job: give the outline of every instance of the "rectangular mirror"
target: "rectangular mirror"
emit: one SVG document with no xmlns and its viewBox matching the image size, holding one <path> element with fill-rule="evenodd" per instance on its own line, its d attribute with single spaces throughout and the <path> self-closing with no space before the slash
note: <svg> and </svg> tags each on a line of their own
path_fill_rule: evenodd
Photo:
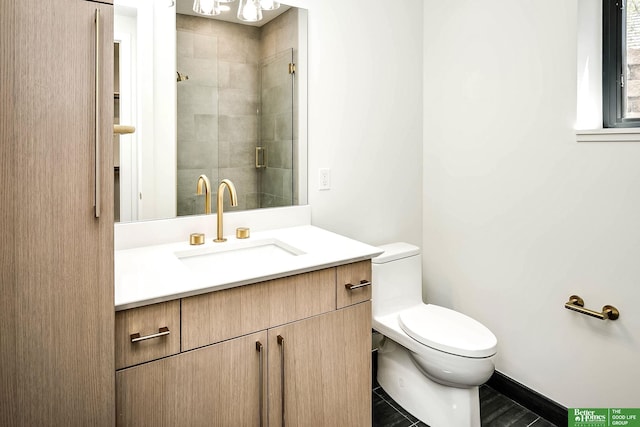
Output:
<svg viewBox="0 0 640 427">
<path fill-rule="evenodd" d="M 276 11 L 263 10 L 263 20 L 246 25 L 236 18 L 238 1 L 223 4 L 230 9 L 227 13 L 212 17 L 199 15 L 192 11 L 193 0 L 115 0 L 114 37 L 115 74 L 114 85 L 114 123 L 135 126 L 135 133 L 114 135 L 115 220 L 125 222 L 201 214 L 205 213 L 204 196 L 195 195 L 198 177 L 204 174 L 210 179 L 214 198 L 220 180 L 228 178 L 236 185 L 240 205 L 235 209 L 225 205 L 225 210 L 253 209 L 304 204 L 307 200 L 306 68 L 307 48 L 306 38 L 307 12 L 303 9 L 282 4 Z"/>
</svg>

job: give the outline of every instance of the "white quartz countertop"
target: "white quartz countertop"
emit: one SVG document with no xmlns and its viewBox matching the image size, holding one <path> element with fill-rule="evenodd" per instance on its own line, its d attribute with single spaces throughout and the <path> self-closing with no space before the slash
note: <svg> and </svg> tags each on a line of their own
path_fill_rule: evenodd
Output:
<svg viewBox="0 0 640 427">
<path fill-rule="evenodd" d="M 382 252 L 377 248 L 311 225 L 307 225 L 252 233 L 249 239 L 237 239 L 233 236 L 226 236 L 229 240 L 224 243 L 213 243 L 213 236 L 207 235 L 205 245 L 190 246 L 186 235 L 183 242 L 141 247 L 115 251 L 115 310 L 117 311 L 239 286 L 373 258 Z M 184 258 L 185 254 L 205 254 L 233 249 L 237 246 L 250 246 L 254 243 L 272 247 L 275 253 L 271 256 L 268 251 L 247 253 L 246 259 L 236 257 L 229 260 L 223 257 L 217 258 L 218 264 L 203 264 L 195 258 Z M 279 247 L 290 247 L 294 253 L 283 252 Z M 184 261 L 196 260 L 196 267 Z M 280 246 L 274 248 L 270 241 Z"/>
</svg>

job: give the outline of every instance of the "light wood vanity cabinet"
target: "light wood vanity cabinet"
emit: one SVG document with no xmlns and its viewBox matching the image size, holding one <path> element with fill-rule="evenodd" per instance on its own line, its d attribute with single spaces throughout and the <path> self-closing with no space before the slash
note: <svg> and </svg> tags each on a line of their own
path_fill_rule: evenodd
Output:
<svg viewBox="0 0 640 427">
<path fill-rule="evenodd" d="M 370 351 L 371 305 L 368 298 L 340 309 L 336 306 L 339 271 L 348 272 L 359 280 L 370 278 L 370 261 L 307 273 L 181 299 L 181 353 L 176 355 L 116 371 L 117 426 L 173 426 L 177 425 L 238 426 L 282 426 L 282 411 L 284 402 L 284 425 L 292 426 L 371 426 L 371 355 Z"/>
</svg>

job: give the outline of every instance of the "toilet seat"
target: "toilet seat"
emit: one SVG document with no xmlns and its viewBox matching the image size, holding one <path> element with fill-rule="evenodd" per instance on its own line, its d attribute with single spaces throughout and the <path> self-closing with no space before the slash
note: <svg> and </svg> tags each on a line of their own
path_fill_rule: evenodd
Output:
<svg viewBox="0 0 640 427">
<path fill-rule="evenodd" d="M 432 304 L 422 304 L 402 311 L 399 315 L 399 324 L 401 328 L 407 335 L 420 343 L 440 351 L 456 355 L 474 358 L 490 357 L 496 353 L 497 339 L 493 333 L 483 325 L 472 318 L 450 309 Z"/>
</svg>

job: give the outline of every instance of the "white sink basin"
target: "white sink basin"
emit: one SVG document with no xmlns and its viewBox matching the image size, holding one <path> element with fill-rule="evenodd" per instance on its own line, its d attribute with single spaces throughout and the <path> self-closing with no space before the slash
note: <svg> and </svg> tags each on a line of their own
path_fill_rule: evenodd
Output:
<svg viewBox="0 0 640 427">
<path fill-rule="evenodd" d="M 258 265 L 265 265 L 273 262 L 304 254 L 304 252 L 277 239 L 263 239 L 259 240 L 248 240 L 219 243 L 187 251 L 175 252 L 175 256 L 195 273 L 212 273 L 221 268 L 227 269 L 232 268 L 245 268 Z"/>
</svg>

